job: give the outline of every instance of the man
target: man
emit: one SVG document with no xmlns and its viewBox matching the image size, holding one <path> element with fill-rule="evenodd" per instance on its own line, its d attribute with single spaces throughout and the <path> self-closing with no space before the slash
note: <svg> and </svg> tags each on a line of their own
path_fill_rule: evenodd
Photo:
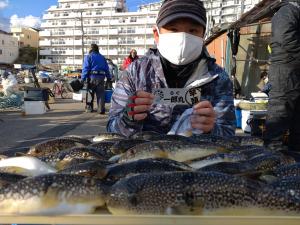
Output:
<svg viewBox="0 0 300 225">
<path fill-rule="evenodd" d="M 220 67 L 215 64 L 215 60 L 210 58 L 205 48 L 203 48 L 203 41 L 206 25 L 206 11 L 201 1 L 195 0 L 170 0 L 163 3 L 156 22 L 157 26 L 153 29 L 155 41 L 157 45 L 158 49 L 150 49 L 146 56 L 141 58 L 133 63 L 123 74 L 121 79 L 117 84 L 112 99 L 112 106 L 110 112 L 107 128 L 109 132 L 116 132 L 128 136 L 140 131 L 155 131 L 164 134 L 168 133 L 176 121 L 185 110 L 192 107 L 188 106 L 174 106 L 163 104 L 153 104 L 154 96 L 151 94 L 154 88 L 183 88 L 197 80 L 204 78 L 208 81 L 201 87 L 202 91 L 202 97 L 201 102 L 193 106 L 193 114 L 191 118 L 191 127 L 203 133 L 210 133 L 215 135 L 230 136 L 234 135 L 235 131 L 235 118 L 233 102 L 232 84 L 229 77 Z"/>
<path fill-rule="evenodd" d="M 82 74 L 82 80 L 87 82 L 88 89 L 87 91 L 91 90 L 91 101 L 86 100 L 86 112 L 94 112 L 93 106 L 94 96 L 96 93 L 97 101 L 97 112 L 101 114 L 105 114 L 105 92 L 104 81 L 106 77 L 108 82 L 111 80 L 111 76 L 109 72 L 109 68 L 105 58 L 99 53 L 99 47 L 95 44 L 91 44 L 91 48 L 89 54 L 85 57 L 83 65 Z"/>
<path fill-rule="evenodd" d="M 300 0 L 284 0 L 281 7 L 272 19 L 271 56 L 270 60 L 271 64 L 269 74 L 269 81 L 272 87 L 269 94 L 269 102 L 265 136 L 265 145 L 271 149 L 276 150 L 286 149 L 287 147 L 283 145 L 284 135 L 289 129 L 289 140 L 288 149 L 296 151 L 300 151 Z"/>
<path fill-rule="evenodd" d="M 271 85 L 269 81 L 268 74 L 266 71 L 263 71 L 261 74 L 260 79 L 261 77 L 261 82 L 263 86 L 261 90 L 261 92 L 265 93 L 265 94 L 269 95 L 269 93 L 271 89 Z"/>
</svg>

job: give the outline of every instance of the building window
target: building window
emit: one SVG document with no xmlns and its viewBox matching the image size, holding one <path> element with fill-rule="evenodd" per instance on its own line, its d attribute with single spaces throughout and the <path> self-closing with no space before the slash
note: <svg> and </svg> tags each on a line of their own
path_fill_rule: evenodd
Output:
<svg viewBox="0 0 300 225">
<path fill-rule="evenodd" d="M 5 43 L 3 39 L 2 41 L 2 45 L 6 44 Z"/>
<path fill-rule="evenodd" d="M 2 55 L 2 49 L 0 49 L 0 55 Z"/>
<path fill-rule="evenodd" d="M 131 17 L 130 20 L 130 22 L 136 22 L 137 20 L 137 18 L 135 17 Z"/>
</svg>

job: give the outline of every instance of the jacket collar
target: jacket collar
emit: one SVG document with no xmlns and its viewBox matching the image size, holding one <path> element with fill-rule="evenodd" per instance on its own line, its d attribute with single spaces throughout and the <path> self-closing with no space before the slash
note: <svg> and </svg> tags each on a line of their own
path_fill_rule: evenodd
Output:
<svg viewBox="0 0 300 225">
<path fill-rule="evenodd" d="M 206 49 L 205 48 L 205 53 L 207 57 L 203 58 L 199 63 L 196 69 L 192 75 L 190 77 L 185 85 L 185 87 L 197 87 L 201 86 L 210 82 L 218 77 L 218 75 L 209 70 L 209 64 L 213 62 L 215 62 L 215 60 L 211 58 L 210 57 Z M 164 75 L 162 64 L 160 58 L 158 54 L 157 49 L 150 49 L 146 55 L 150 58 L 149 59 L 158 78 L 165 86 L 166 87 L 168 87 L 165 76 Z"/>
</svg>

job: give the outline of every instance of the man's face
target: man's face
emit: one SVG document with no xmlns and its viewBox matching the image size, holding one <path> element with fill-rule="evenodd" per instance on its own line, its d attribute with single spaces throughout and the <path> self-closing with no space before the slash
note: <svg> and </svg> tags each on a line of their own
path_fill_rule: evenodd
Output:
<svg viewBox="0 0 300 225">
<path fill-rule="evenodd" d="M 204 27 L 200 24 L 193 20 L 188 18 L 181 18 L 172 21 L 166 25 L 160 28 L 159 33 L 161 34 L 168 33 L 172 33 L 183 32 L 187 33 L 203 38 L 204 36 Z M 159 35 L 156 27 L 153 30 L 154 34 L 154 38 L 157 44 L 158 42 L 159 44 Z"/>
</svg>

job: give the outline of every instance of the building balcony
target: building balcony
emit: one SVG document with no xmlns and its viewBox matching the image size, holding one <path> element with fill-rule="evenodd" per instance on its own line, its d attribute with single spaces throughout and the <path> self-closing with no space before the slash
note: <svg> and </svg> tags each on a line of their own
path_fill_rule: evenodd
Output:
<svg viewBox="0 0 300 225">
<path fill-rule="evenodd" d="M 52 64 L 52 60 L 50 59 L 40 59 L 40 64 L 45 65 L 47 65 Z"/>
<path fill-rule="evenodd" d="M 231 9 L 227 9 L 222 11 L 222 15 L 233 15 L 237 14 L 237 10 L 234 8 L 229 8 Z"/>
<path fill-rule="evenodd" d="M 109 40 L 109 45 L 118 45 L 118 40 Z"/>
<path fill-rule="evenodd" d="M 116 49 L 112 50 L 109 50 L 108 53 L 111 57 L 112 55 L 117 56 L 118 54 L 118 50 Z M 107 51 L 105 51 L 102 53 L 107 55 Z"/>
<path fill-rule="evenodd" d="M 221 23 L 232 23 L 236 21 L 236 18 L 234 17 L 225 17 L 227 18 L 222 18 L 221 21 Z"/>
<path fill-rule="evenodd" d="M 73 50 L 75 51 L 71 50 L 53 50 L 49 52 L 51 53 L 46 55 L 61 55 L 70 56 L 74 55 L 78 56 L 82 55 L 82 51 L 80 50 Z"/>
<path fill-rule="evenodd" d="M 58 9 L 58 6 L 54 5 L 52 6 L 47 10 L 50 11 Z"/>
<path fill-rule="evenodd" d="M 47 37 L 51 36 L 51 32 L 49 31 L 40 31 L 39 34 L 40 37 Z"/>
<path fill-rule="evenodd" d="M 213 2 L 211 5 L 212 8 L 220 8 L 221 6 L 221 2 Z"/>
<path fill-rule="evenodd" d="M 51 14 L 44 14 L 42 18 L 45 20 L 50 19 L 54 18 L 53 17 L 53 15 Z"/>
<path fill-rule="evenodd" d="M 236 7 L 234 6 L 238 5 L 240 4 L 235 4 L 235 1 L 225 1 L 227 2 L 223 2 L 222 5 L 223 9 L 225 7 Z"/>
<path fill-rule="evenodd" d="M 49 40 L 43 40 L 39 41 L 39 46 L 51 46 L 51 41 Z"/>
<path fill-rule="evenodd" d="M 71 59 L 69 58 L 65 60 L 65 64 L 70 65 L 82 65 L 82 60 L 80 59 Z"/>
<path fill-rule="evenodd" d="M 211 15 L 214 16 L 219 16 L 221 14 L 221 10 L 216 10 L 218 11 L 212 11 Z"/>
<path fill-rule="evenodd" d="M 40 50 L 40 55 L 44 55 L 43 56 L 47 55 L 51 55 L 51 50 Z"/>
</svg>

